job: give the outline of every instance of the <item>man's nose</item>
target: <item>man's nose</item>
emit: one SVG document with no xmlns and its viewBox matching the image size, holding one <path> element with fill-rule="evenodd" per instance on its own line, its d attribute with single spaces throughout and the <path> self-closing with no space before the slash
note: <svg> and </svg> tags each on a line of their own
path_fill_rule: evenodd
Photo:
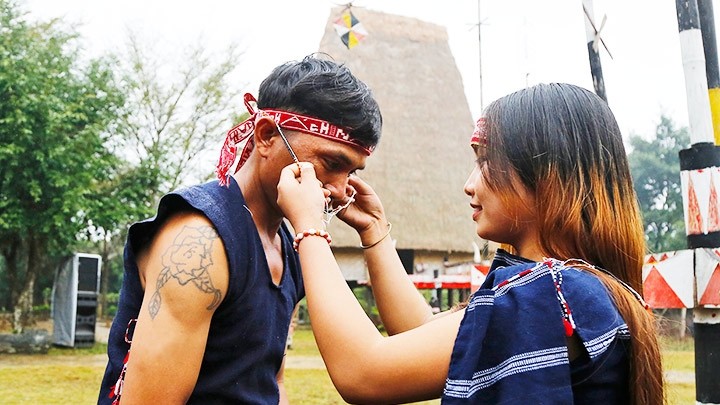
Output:
<svg viewBox="0 0 720 405">
<path fill-rule="evenodd" d="M 330 191 L 330 197 L 334 200 L 344 200 L 347 195 L 346 191 L 348 183 L 348 177 L 346 176 L 339 177 L 337 178 L 325 183 L 324 187 Z"/>
</svg>

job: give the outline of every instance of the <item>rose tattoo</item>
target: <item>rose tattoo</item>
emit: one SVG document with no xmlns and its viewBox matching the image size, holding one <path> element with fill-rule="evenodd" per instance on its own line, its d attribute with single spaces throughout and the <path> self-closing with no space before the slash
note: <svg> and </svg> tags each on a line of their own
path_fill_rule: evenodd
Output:
<svg viewBox="0 0 720 405">
<path fill-rule="evenodd" d="M 208 269 L 213 264 L 211 254 L 212 243 L 219 237 L 214 228 L 208 226 L 196 227 L 185 226 L 176 237 L 173 244 L 162 256 L 162 268 L 156 283 L 156 290 L 152 296 L 149 307 L 150 316 L 154 319 L 160 310 L 161 302 L 160 290 L 171 278 L 176 280 L 182 287 L 191 282 L 196 287 L 207 294 L 213 294 L 213 300 L 207 308 L 209 310 L 215 309 L 220 304 L 221 292 L 213 286 Z"/>
</svg>

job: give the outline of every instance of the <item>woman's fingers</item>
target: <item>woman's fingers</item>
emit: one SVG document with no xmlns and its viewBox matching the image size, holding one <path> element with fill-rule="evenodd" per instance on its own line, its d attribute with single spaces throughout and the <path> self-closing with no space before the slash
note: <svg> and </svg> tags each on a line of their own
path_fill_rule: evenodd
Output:
<svg viewBox="0 0 720 405">
<path fill-rule="evenodd" d="M 279 180 L 280 183 L 285 183 L 292 180 L 297 178 L 299 174 L 299 169 L 297 165 L 293 164 L 289 165 L 282 169 Z"/>
<path fill-rule="evenodd" d="M 359 195 L 370 194 L 375 193 L 371 186 L 357 175 L 351 175 L 348 180 L 348 186 L 353 187 Z"/>
<path fill-rule="evenodd" d="M 313 165 L 308 162 L 300 162 L 291 164 L 282 169 L 280 177 L 280 182 L 286 182 L 294 179 L 300 183 L 304 180 L 310 180 L 314 179 L 319 182 L 316 177 Z"/>
<path fill-rule="evenodd" d="M 311 163 L 307 162 L 300 162 L 297 164 L 292 164 L 297 170 L 299 165 L 300 175 L 300 182 L 303 182 L 305 180 L 311 180 L 315 179 L 317 182 L 317 178 L 315 172 L 314 167 Z"/>
</svg>

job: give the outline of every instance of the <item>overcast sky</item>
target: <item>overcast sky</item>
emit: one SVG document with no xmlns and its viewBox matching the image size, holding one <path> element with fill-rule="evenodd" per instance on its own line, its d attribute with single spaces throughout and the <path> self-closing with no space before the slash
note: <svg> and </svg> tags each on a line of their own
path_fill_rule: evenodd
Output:
<svg viewBox="0 0 720 405">
<path fill-rule="evenodd" d="M 142 0 L 25 0 L 24 7 L 34 16 L 41 19 L 60 17 L 81 24 L 79 28 L 90 53 L 100 53 L 123 46 L 128 28 L 140 33 L 140 37 L 157 38 L 161 43 L 181 47 L 201 40 L 211 50 L 219 51 L 232 42 L 238 43 L 245 51 L 239 65 L 238 80 L 252 92 L 273 67 L 288 60 L 296 60 L 317 50 L 332 7 L 342 3 L 324 0 L 198 1 Z M 688 125 L 685 89 L 674 1 L 632 0 L 594 0 L 596 25 L 608 16 L 601 33 L 613 57 L 603 49 L 601 55 L 608 100 L 625 134 L 652 135 L 662 112 L 681 125 Z M 480 0 L 482 28 L 482 93 L 485 106 L 494 99 L 525 86 L 543 82 L 568 82 L 592 89 L 581 0 Z M 465 85 L 467 99 L 474 119 L 481 114 L 478 33 L 478 0 L 357 0 L 352 5 L 412 17 L 444 26 L 448 29 L 450 45 Z M 403 63 L 389 59 L 387 63 Z"/>
</svg>

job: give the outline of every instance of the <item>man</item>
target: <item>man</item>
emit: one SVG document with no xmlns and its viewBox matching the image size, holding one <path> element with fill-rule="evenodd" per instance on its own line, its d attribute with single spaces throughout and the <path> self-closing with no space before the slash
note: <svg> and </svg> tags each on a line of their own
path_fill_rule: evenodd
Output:
<svg viewBox="0 0 720 405">
<path fill-rule="evenodd" d="M 368 87 L 342 65 L 310 56 L 299 62 L 290 62 L 277 67 L 260 85 L 256 112 L 250 94 L 244 97 L 251 118 L 229 131 L 218 166 L 218 181 L 170 193 L 161 200 L 156 217 L 131 226 L 125 251 L 125 273 L 117 314 L 112 325 L 108 345 L 108 363 L 99 396 L 100 404 L 123 403 L 167 404 L 184 403 L 234 403 L 253 404 L 288 403 L 282 386 L 283 362 L 287 334 L 293 310 L 304 294 L 298 259 L 292 247 L 293 238 L 283 223 L 283 216 L 277 204 L 277 185 L 282 167 L 298 160 L 311 162 L 335 206 L 347 203 L 348 176 L 365 165 L 366 159 L 379 141 L 382 121 L 379 109 Z M 238 143 L 247 139 L 234 175 L 227 175 L 234 162 Z"/>
</svg>

